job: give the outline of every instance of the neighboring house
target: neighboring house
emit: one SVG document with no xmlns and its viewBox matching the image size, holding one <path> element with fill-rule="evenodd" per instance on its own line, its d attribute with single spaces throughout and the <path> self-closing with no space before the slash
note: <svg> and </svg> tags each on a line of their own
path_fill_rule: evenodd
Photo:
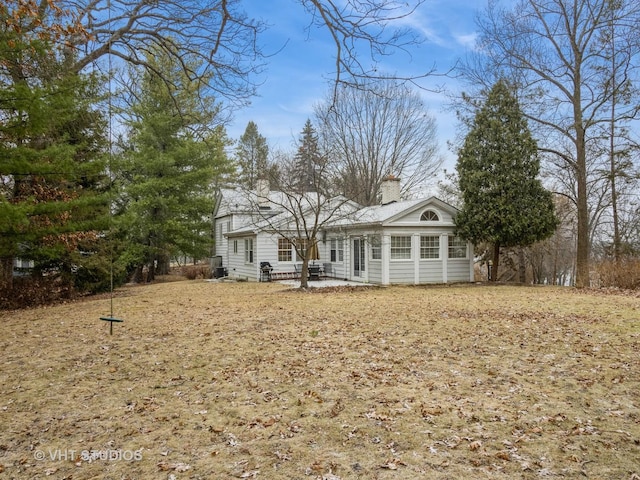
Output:
<svg viewBox="0 0 640 480">
<path fill-rule="evenodd" d="M 317 259 L 310 262 L 322 265 L 326 274 L 337 278 L 375 284 L 417 284 L 463 282 L 474 281 L 472 245 L 455 236 L 453 218 L 457 211 L 454 207 L 434 197 L 401 201 L 399 179 L 392 178 L 385 181 L 382 190 L 382 205 L 361 208 L 350 202 L 344 203 L 347 213 L 337 216 L 322 227 L 317 239 Z M 260 280 L 260 262 L 270 262 L 274 273 L 295 271 L 303 261 L 297 255 L 289 234 L 282 236 L 287 227 L 274 229 L 273 224 L 286 225 L 289 220 L 287 213 L 276 207 L 286 201 L 284 193 L 271 191 L 262 182 L 256 191 L 249 192 L 239 189 L 221 189 L 214 222 L 215 236 L 215 252 L 231 278 L 243 278 L 255 281 Z"/>
</svg>

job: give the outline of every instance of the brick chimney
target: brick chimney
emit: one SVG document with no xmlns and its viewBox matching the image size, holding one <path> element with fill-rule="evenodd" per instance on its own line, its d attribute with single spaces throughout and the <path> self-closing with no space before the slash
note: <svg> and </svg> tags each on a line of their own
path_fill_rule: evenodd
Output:
<svg viewBox="0 0 640 480">
<path fill-rule="evenodd" d="M 381 183 L 381 198 L 382 196 L 381 204 L 386 205 L 392 203 L 401 201 L 400 193 L 401 189 L 400 184 L 400 179 L 395 177 L 392 175 L 388 175 L 384 177 Z"/>
<path fill-rule="evenodd" d="M 256 182 L 256 192 L 258 204 L 259 209 L 270 209 L 270 203 L 269 196 L 270 190 L 269 179 L 259 178 Z"/>
</svg>

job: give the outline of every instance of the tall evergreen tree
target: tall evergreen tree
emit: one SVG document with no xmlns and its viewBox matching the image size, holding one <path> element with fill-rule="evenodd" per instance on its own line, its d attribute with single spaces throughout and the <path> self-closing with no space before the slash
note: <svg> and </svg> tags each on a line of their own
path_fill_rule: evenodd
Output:
<svg viewBox="0 0 640 480">
<path fill-rule="evenodd" d="M 304 126 L 298 141 L 298 149 L 295 156 L 291 175 L 294 180 L 294 184 L 299 192 L 305 192 L 316 191 L 320 186 L 320 177 L 319 172 L 322 168 L 324 158 L 320 149 L 318 137 L 316 132 L 310 120 L 308 118 Z"/>
<path fill-rule="evenodd" d="M 536 145 L 516 98 L 505 81 L 499 81 L 491 89 L 484 104 L 476 113 L 472 126 L 459 152 L 457 164 L 460 191 L 462 195 L 463 205 L 455 220 L 459 235 L 475 244 L 487 242 L 494 246 L 492 281 L 497 280 L 500 247 L 527 246 L 552 235 L 557 225 L 551 193 L 545 189 L 537 177 L 540 165 Z"/>
<path fill-rule="evenodd" d="M 240 169 L 239 175 L 241 184 L 248 189 L 254 189 L 256 186 L 256 179 L 269 176 L 267 171 L 268 165 L 267 161 L 269 150 L 268 145 L 265 137 L 259 134 L 257 125 L 253 121 L 249 121 L 245 130 L 236 147 L 236 159 Z"/>
<path fill-rule="evenodd" d="M 65 286 L 71 287 L 71 267 L 82 266 L 82 256 L 78 254 L 79 245 L 98 241 L 97 229 L 103 227 L 107 212 L 105 199 L 99 190 L 104 184 L 104 164 L 101 160 L 106 141 L 104 120 L 95 108 L 97 85 L 95 77 L 78 75 L 68 66 L 74 62 L 72 52 L 64 48 L 63 36 L 82 35 L 82 29 L 71 23 L 65 23 L 64 14 L 59 12 L 45 24 L 34 21 L 36 13 L 25 1 L 0 6 L 0 165 L 0 281 L 8 291 L 12 286 L 13 260 L 16 256 L 34 262 L 36 274 L 45 270 L 63 275 Z"/>
<path fill-rule="evenodd" d="M 170 58 L 159 52 L 146 60 L 154 64 L 163 77 L 149 71 L 143 72 L 136 97 L 137 101 L 130 107 L 131 119 L 127 124 L 129 131 L 129 142 L 118 164 L 118 174 L 122 180 L 122 198 L 124 213 L 120 220 L 129 245 L 126 256 L 129 266 L 141 273 L 144 266 L 149 268 L 148 280 L 152 280 L 156 273 L 166 273 L 172 255 L 186 255 L 198 258 L 209 255 L 211 247 L 210 220 L 214 202 L 213 185 L 218 176 L 229 171 L 230 166 L 224 150 L 229 143 L 222 128 L 211 128 L 219 108 L 211 102 L 201 105 L 200 83 L 190 81 Z M 169 85 L 164 81 L 169 75 L 172 80 Z"/>
</svg>

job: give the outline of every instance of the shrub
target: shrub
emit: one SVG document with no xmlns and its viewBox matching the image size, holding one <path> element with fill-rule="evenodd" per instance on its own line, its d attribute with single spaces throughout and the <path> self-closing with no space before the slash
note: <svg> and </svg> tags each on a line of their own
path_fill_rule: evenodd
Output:
<svg viewBox="0 0 640 480">
<path fill-rule="evenodd" d="M 67 300 L 75 297 L 76 293 L 70 285 L 62 281 L 59 276 L 51 276 L 42 277 L 34 276 L 17 277 L 13 279 L 13 288 L 0 291 L 0 309 L 15 309 L 33 307 L 42 305 L 55 303 L 62 300 Z"/>
<path fill-rule="evenodd" d="M 181 275 L 190 280 L 194 280 L 198 278 L 210 278 L 210 269 L 209 265 L 205 264 L 199 264 L 197 265 L 189 265 L 181 267 Z"/>
<path fill-rule="evenodd" d="M 599 262 L 595 265 L 596 279 L 598 286 L 608 288 L 612 287 L 631 290 L 640 288 L 640 258 L 625 258 L 617 262 L 610 260 L 604 260 Z"/>
</svg>

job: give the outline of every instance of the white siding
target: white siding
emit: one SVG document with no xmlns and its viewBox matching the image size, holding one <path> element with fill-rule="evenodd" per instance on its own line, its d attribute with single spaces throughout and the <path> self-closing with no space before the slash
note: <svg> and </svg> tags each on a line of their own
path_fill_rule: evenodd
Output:
<svg viewBox="0 0 640 480">
<path fill-rule="evenodd" d="M 232 216 L 226 216 L 215 219 L 214 255 L 222 257 L 223 266 L 227 267 L 229 260 L 229 252 L 230 244 L 225 234 L 233 229 Z"/>
<path fill-rule="evenodd" d="M 448 259 L 447 266 L 447 274 L 448 282 L 464 282 L 473 281 L 470 277 L 470 259 Z"/>
<path fill-rule="evenodd" d="M 333 272 L 333 276 L 338 279 L 347 279 L 351 276 L 349 270 L 349 264 L 345 262 L 336 262 L 332 264 Z M 346 258 L 346 251 L 345 253 L 345 260 Z"/>
<path fill-rule="evenodd" d="M 368 271 L 368 282 L 375 284 L 382 284 L 382 264 L 381 260 L 368 260 L 367 266 L 369 270 Z"/>
<path fill-rule="evenodd" d="M 420 260 L 420 277 L 419 284 L 430 283 L 444 283 L 443 274 L 443 264 L 442 260 L 436 259 L 432 259 L 428 260 Z"/>
<path fill-rule="evenodd" d="M 259 254 L 257 248 L 258 243 L 255 236 L 248 236 L 246 237 L 235 237 L 230 240 L 230 245 L 232 248 L 234 240 L 238 240 L 238 251 L 235 255 L 233 252 L 233 248 L 230 249 L 228 271 L 229 276 L 233 278 L 240 278 L 255 281 L 258 279 L 257 274 L 259 264 L 257 259 Z M 253 239 L 254 243 L 254 263 L 245 263 L 245 239 Z"/>
<path fill-rule="evenodd" d="M 349 255 L 350 249 L 349 240 L 350 239 L 336 236 L 327 236 L 325 247 L 325 255 L 321 257 L 320 263 L 331 263 L 332 267 L 332 274 L 334 278 L 341 279 L 348 279 L 351 277 L 349 260 Z M 331 262 L 331 240 L 337 240 L 335 241 L 342 239 L 343 243 L 343 260 L 339 261 L 336 257 L 336 261 Z"/>
<path fill-rule="evenodd" d="M 278 243 L 277 236 L 273 234 L 260 233 L 262 234 L 257 235 L 257 247 L 255 253 L 255 258 L 256 268 L 259 268 L 261 262 L 269 262 L 274 269 L 275 272 L 278 265 L 277 259 L 278 255 L 277 249 Z"/>
<path fill-rule="evenodd" d="M 391 284 L 414 284 L 414 260 L 391 260 L 389 267 L 389 279 Z"/>
</svg>

